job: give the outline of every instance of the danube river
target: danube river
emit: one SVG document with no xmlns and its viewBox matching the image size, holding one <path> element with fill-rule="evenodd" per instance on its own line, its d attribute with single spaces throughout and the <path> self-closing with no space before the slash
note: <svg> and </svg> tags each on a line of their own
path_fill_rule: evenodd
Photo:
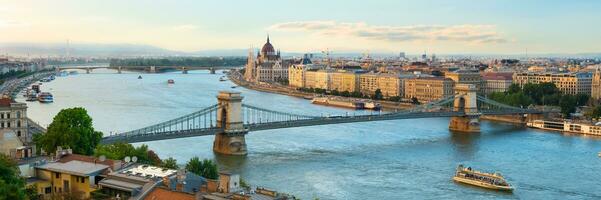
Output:
<svg viewBox="0 0 601 200">
<path fill-rule="evenodd" d="M 214 155 L 212 151 L 213 136 L 209 136 L 158 141 L 145 143 L 162 158 L 175 157 L 181 165 L 194 156 L 216 159 L 221 169 L 238 173 L 250 183 L 293 194 L 304 199 L 318 198 L 322 199 L 601 199 L 601 159 L 596 155 L 601 149 L 601 139 L 531 129 L 512 124 L 483 122 L 480 134 L 449 133 L 447 118 L 431 118 L 319 126 L 252 132 L 246 136 L 249 153 L 247 157 L 223 157 Z M 231 89 L 232 83 L 228 81 L 222 82 L 218 80 L 222 74 L 210 74 L 206 71 L 190 71 L 190 73 L 142 74 L 143 79 L 137 79 L 138 73 L 117 74 L 109 70 L 96 70 L 91 74 L 82 73 L 65 77 L 58 77 L 55 81 L 42 84 L 42 90 L 54 93 L 55 102 L 50 104 L 28 102 L 28 116 L 43 125 L 49 124 L 53 116 L 63 108 L 76 107 L 85 107 L 93 118 L 95 128 L 107 134 L 135 129 L 187 114 L 216 103 L 216 95 L 220 90 L 234 90 L 242 92 L 246 104 L 293 113 L 317 115 L 321 114 L 350 112 L 349 110 L 313 105 L 309 101 L 297 98 L 248 90 L 240 87 Z M 499 170 L 516 188 L 513 193 L 503 193 L 457 184 L 451 181 L 456 166 L 462 163 L 482 170 Z M 165 82 L 169 79 L 175 80 L 175 84 L 169 85 Z"/>
</svg>

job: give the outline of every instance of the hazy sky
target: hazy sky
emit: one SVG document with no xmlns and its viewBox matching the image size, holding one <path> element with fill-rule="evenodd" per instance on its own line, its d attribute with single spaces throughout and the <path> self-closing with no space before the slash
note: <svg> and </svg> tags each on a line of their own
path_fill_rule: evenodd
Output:
<svg viewBox="0 0 601 200">
<path fill-rule="evenodd" d="M 424 51 L 442 54 L 449 53 L 524 53 L 527 49 L 529 53 L 570 53 L 601 52 L 601 1 L 508 0 L 490 1 L 486 0 L 458 1 L 442 0 L 438 1 L 340 0 L 285 0 L 269 1 L 265 0 L 243 1 L 214 0 L 208 1 L 182 1 L 178 0 L 164 1 L 108 0 L 39 0 L 0 0 L 0 42 L 65 43 L 68 39 L 73 43 L 115 43 L 146 44 L 174 50 L 189 51 L 215 49 L 236 49 L 262 46 L 268 33 L 275 47 L 285 51 L 303 52 L 318 51 L 328 48 L 335 52 L 352 51 L 420 53 Z"/>
</svg>

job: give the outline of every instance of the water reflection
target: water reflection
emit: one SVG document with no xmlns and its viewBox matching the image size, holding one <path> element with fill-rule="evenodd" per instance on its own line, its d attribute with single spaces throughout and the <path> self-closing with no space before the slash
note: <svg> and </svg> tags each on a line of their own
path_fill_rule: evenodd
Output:
<svg viewBox="0 0 601 200">
<path fill-rule="evenodd" d="M 455 152 L 455 160 L 462 160 L 460 161 L 471 160 L 475 158 L 475 154 L 478 150 L 478 144 L 477 140 L 481 137 L 481 133 L 470 133 L 450 131 L 451 139 Z"/>
</svg>

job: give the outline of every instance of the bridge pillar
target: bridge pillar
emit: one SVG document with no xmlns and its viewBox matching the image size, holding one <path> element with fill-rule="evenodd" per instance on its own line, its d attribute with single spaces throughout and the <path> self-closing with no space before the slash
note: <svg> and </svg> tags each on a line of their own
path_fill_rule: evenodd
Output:
<svg viewBox="0 0 601 200">
<path fill-rule="evenodd" d="M 475 133 L 480 131 L 480 114 L 477 107 L 477 92 L 478 90 L 476 86 L 472 84 L 459 84 L 455 86 L 456 99 L 455 97 L 453 111 L 462 111 L 466 114 L 464 116 L 452 117 L 449 123 L 449 129 L 453 131 Z"/>
<path fill-rule="evenodd" d="M 149 71 L 149 73 L 156 73 L 156 67 L 154 66 L 150 66 Z"/>
<path fill-rule="evenodd" d="M 182 69 L 181 69 L 183 74 L 188 74 L 188 69 L 186 67 L 182 67 Z"/>
<path fill-rule="evenodd" d="M 122 67 L 120 66 L 118 66 L 117 69 L 118 74 L 121 74 L 122 72 Z"/>
<path fill-rule="evenodd" d="M 217 127 L 223 129 L 223 132 L 217 133 L 214 140 L 213 149 L 215 153 L 227 155 L 247 155 L 247 148 L 244 135 L 248 133 L 248 130 L 244 128 L 242 118 L 242 97 L 239 92 L 222 91 L 217 95 L 219 108 L 217 114 Z"/>
<path fill-rule="evenodd" d="M 90 68 L 86 68 L 86 74 L 89 74 L 90 73 L 92 69 Z"/>
<path fill-rule="evenodd" d="M 211 67 L 210 69 L 209 67 L 210 73 L 211 74 L 215 74 L 215 68 Z"/>
</svg>

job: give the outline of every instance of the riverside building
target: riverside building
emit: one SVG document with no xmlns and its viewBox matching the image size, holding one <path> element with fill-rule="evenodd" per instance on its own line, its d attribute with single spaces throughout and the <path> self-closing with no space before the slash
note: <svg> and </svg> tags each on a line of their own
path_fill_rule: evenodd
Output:
<svg viewBox="0 0 601 200">
<path fill-rule="evenodd" d="M 376 73 L 370 72 L 372 73 L 361 74 L 359 78 L 360 80 L 360 92 L 365 95 L 374 95 L 376 90 L 379 89 L 384 97 L 388 97 L 401 96 L 403 95 L 404 87 L 404 79 L 395 74 L 383 73 Z"/>
<path fill-rule="evenodd" d="M 591 92 L 591 97 L 595 99 L 601 99 L 601 71 L 597 70 L 594 74 L 592 79 Z"/>
<path fill-rule="evenodd" d="M 486 72 L 488 73 L 484 73 L 482 77 L 484 89 L 485 94 L 489 94 L 495 92 L 506 92 L 513 82 L 513 72 Z"/>
<path fill-rule="evenodd" d="M 451 78 L 435 77 L 419 77 L 417 78 L 407 79 L 405 82 L 405 98 L 412 99 L 410 98 L 415 98 L 421 102 L 426 102 L 435 101 L 447 97 L 454 95 L 454 82 Z"/>
<path fill-rule="evenodd" d="M 288 68 L 287 64 L 283 62 L 279 50 L 276 52 L 273 46 L 270 42 L 269 36 L 267 37 L 267 41 L 258 53 L 256 57 L 253 56 L 253 52 L 251 49 L 249 52 L 247 63 L 244 76 L 246 81 L 253 82 L 276 82 L 286 80 L 288 80 Z"/>
<path fill-rule="evenodd" d="M 528 83 L 532 83 L 537 84 L 545 82 L 550 82 L 554 83 L 559 90 L 564 94 L 576 95 L 577 94 L 586 94 L 591 95 L 591 88 L 593 79 L 593 75 L 588 72 L 580 72 L 576 73 L 517 73 L 513 75 L 513 82 L 517 84 L 521 87 Z"/>
</svg>

